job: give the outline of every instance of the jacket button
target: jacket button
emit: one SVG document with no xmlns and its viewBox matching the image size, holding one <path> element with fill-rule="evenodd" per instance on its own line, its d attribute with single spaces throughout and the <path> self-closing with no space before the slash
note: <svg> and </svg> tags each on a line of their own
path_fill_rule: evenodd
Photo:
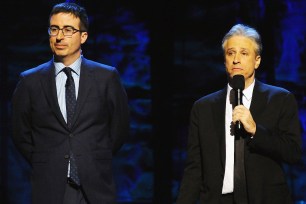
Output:
<svg viewBox="0 0 306 204">
<path fill-rule="evenodd" d="M 63 157 L 66 159 L 69 159 L 70 156 L 67 154 Z"/>
<path fill-rule="evenodd" d="M 69 137 L 73 137 L 73 134 L 69 134 Z"/>
</svg>

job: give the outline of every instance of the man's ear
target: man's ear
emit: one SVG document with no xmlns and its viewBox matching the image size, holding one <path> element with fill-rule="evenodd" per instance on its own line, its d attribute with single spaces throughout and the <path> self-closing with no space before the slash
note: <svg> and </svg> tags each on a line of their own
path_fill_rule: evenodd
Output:
<svg viewBox="0 0 306 204">
<path fill-rule="evenodd" d="M 85 43 L 88 37 L 88 33 L 86 32 L 82 32 L 81 35 L 81 44 Z"/>
<path fill-rule="evenodd" d="M 257 55 L 255 59 L 255 68 L 256 70 L 259 66 L 261 61 L 261 56 L 259 55 Z"/>
</svg>

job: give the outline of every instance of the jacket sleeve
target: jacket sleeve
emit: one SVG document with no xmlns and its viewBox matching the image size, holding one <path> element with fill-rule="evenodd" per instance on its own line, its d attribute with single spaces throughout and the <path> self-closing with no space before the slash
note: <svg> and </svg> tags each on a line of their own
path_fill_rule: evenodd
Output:
<svg viewBox="0 0 306 204">
<path fill-rule="evenodd" d="M 265 123 L 261 123 L 261 121 L 256 121 L 256 132 L 253 139 L 250 139 L 248 145 L 255 151 L 262 154 L 267 155 L 272 158 L 279 161 L 289 163 L 294 163 L 298 162 L 301 158 L 302 154 L 301 147 L 301 125 L 299 120 L 299 116 L 297 103 L 293 94 L 289 92 L 282 94 L 282 97 L 277 97 L 278 104 L 273 107 L 268 107 L 274 110 L 267 117 L 275 117 L 269 121 L 265 121 Z M 269 125 L 273 123 L 273 126 Z"/>
<path fill-rule="evenodd" d="M 199 134 L 199 123 L 196 105 L 194 105 L 191 111 L 189 131 L 187 149 L 187 157 L 184 171 L 179 193 L 176 204 L 194 204 L 199 198 L 201 182 L 202 181 L 201 174 L 200 142 L 198 132 Z"/>
<path fill-rule="evenodd" d="M 12 118 L 13 134 L 12 139 L 17 148 L 28 161 L 30 161 L 33 147 L 31 129 L 31 115 L 30 110 L 31 110 L 29 93 L 26 86 L 25 78 L 20 74 L 20 79 L 13 94 L 12 103 Z"/>
<path fill-rule="evenodd" d="M 111 137 L 113 144 L 113 149 L 112 147 L 113 154 L 119 150 L 126 140 L 129 133 L 129 111 L 128 100 L 126 92 L 122 84 L 117 70 L 115 68 L 109 81 L 107 89 L 108 101 L 111 118 L 110 125 L 110 129 Z"/>
</svg>

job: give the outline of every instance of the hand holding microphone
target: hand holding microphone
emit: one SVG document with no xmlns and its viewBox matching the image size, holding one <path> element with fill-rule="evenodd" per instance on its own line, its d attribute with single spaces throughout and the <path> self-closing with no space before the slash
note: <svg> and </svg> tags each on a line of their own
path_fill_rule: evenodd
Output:
<svg viewBox="0 0 306 204">
<path fill-rule="evenodd" d="M 237 122 L 235 122 L 235 136 L 239 137 L 241 136 L 245 137 L 245 133 L 250 133 L 248 134 L 254 135 L 256 131 L 256 124 L 252 117 L 251 113 L 247 108 L 243 106 L 239 106 L 239 105 L 243 105 L 243 99 L 242 101 L 243 95 L 243 91 L 245 87 L 245 80 L 243 75 L 234 75 L 232 81 L 232 87 L 235 93 L 235 107 L 234 112 L 236 116 L 232 119 Z M 238 119 L 237 117 L 238 114 Z"/>
</svg>

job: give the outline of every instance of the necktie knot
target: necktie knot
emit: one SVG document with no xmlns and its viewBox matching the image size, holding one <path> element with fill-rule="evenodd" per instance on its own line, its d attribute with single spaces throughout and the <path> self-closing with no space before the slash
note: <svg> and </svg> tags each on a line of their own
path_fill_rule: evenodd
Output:
<svg viewBox="0 0 306 204">
<path fill-rule="evenodd" d="M 72 69 L 70 67 L 66 67 L 64 68 L 63 69 L 63 70 L 67 76 L 72 76 L 71 71 L 72 73 Z"/>
<path fill-rule="evenodd" d="M 64 68 L 63 69 L 63 70 L 67 77 L 66 85 L 64 86 L 70 86 L 71 84 L 72 79 L 73 81 L 72 73 L 72 69 L 70 67 L 66 67 Z"/>
</svg>

